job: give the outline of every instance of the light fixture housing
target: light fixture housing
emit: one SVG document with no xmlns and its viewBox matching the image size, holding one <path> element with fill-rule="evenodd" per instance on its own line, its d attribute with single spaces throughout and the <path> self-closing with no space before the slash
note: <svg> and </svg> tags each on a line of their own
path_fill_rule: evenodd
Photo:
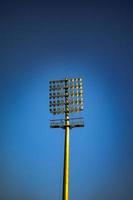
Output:
<svg viewBox="0 0 133 200">
<path fill-rule="evenodd" d="M 60 115 L 65 114 L 65 116 L 71 114 L 77 113 L 83 111 L 83 86 L 82 79 L 80 78 L 64 78 L 66 79 L 58 80 L 53 80 L 49 82 L 49 103 L 50 113 L 52 113 L 54 115 Z M 80 124 L 81 128 L 83 126 L 83 122 L 81 125 L 81 120 L 80 123 L 79 123 L 76 121 L 74 122 L 72 126 L 71 125 L 71 119 L 70 122 L 70 126 L 73 127 L 75 123 L 75 127 Z M 82 120 L 83 121 L 83 118 Z M 53 122 L 52 123 L 53 125 Z M 53 127 L 54 129 L 54 126 Z"/>
<path fill-rule="evenodd" d="M 66 112 L 69 113 L 79 112 L 83 110 L 83 94 L 82 79 L 80 78 L 68 78 L 70 79 L 58 80 L 54 80 L 49 82 L 49 92 L 50 90 L 49 97 L 50 101 L 49 104 L 50 108 L 50 112 L 54 114 L 61 114 Z M 66 105 L 67 107 L 67 112 L 65 109 Z M 77 107 L 78 106 L 80 107 Z"/>
</svg>

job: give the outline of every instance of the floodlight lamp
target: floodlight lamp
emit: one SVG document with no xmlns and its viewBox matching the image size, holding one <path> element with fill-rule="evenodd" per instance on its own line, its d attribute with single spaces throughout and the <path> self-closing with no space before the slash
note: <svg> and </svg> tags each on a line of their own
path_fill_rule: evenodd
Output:
<svg viewBox="0 0 133 200">
<path fill-rule="evenodd" d="M 73 82 L 76 80 L 73 78 L 70 80 Z"/>
<path fill-rule="evenodd" d="M 82 109 L 80 110 L 83 110 L 83 106 L 79 107 Z"/>
<path fill-rule="evenodd" d="M 83 105 L 83 101 L 80 101 L 80 104 Z"/>
<path fill-rule="evenodd" d="M 74 85 L 71 85 L 70 88 L 73 89 L 74 89 Z"/>
</svg>

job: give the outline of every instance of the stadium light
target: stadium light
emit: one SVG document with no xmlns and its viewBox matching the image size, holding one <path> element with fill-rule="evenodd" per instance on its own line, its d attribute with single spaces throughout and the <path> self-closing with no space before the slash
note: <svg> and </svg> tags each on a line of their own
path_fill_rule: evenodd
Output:
<svg viewBox="0 0 133 200">
<path fill-rule="evenodd" d="M 63 187 L 62 200 L 69 200 L 69 139 L 70 129 L 77 127 L 84 127 L 84 123 L 83 118 L 68 118 L 71 113 L 75 114 L 79 112 L 83 111 L 83 88 L 82 79 L 80 78 L 65 78 L 67 79 L 59 80 L 53 80 L 49 82 L 49 108 L 50 112 L 54 115 L 63 115 L 64 113 L 64 117 L 65 118 L 61 119 L 50 120 L 50 127 L 53 128 L 61 128 L 65 129 L 65 135 L 64 156 L 64 162 L 63 181 Z"/>
</svg>

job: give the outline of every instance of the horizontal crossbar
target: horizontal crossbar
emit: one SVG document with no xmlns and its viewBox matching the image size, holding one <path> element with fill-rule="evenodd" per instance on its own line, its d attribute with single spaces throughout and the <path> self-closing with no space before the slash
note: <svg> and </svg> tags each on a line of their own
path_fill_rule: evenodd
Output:
<svg viewBox="0 0 133 200">
<path fill-rule="evenodd" d="M 79 127 L 84 127 L 84 123 L 83 118 L 70 118 L 69 121 L 69 125 L 66 125 L 66 121 L 68 121 L 66 119 L 62 119 L 50 120 L 50 127 L 53 128 L 64 128 L 68 127 L 72 128 Z"/>
</svg>

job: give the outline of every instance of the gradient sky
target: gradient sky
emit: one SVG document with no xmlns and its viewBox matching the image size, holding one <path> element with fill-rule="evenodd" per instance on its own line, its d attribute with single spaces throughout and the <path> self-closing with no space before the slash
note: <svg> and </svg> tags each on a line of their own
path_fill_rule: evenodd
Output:
<svg viewBox="0 0 133 200">
<path fill-rule="evenodd" d="M 49 89 L 49 80 L 60 79 L 67 77 L 79 77 L 83 78 L 84 88 L 84 111 L 81 115 L 84 117 L 85 127 L 72 129 L 70 141 L 71 145 L 70 168 L 70 200 L 133 200 L 133 156 L 132 139 L 133 141 L 132 128 L 133 110 L 132 106 L 133 94 L 133 84 L 132 80 L 133 70 L 133 7 L 131 1 L 100 1 L 96 0 L 84 1 L 69 1 L 65 2 L 61 1 L 6 1 L 0 1 L 0 52 L 1 92 L 2 96 L 1 101 L 1 114 L 0 153 L 0 200 L 61 200 L 62 186 L 64 130 L 58 129 L 49 129 L 49 119 L 56 118 L 49 114 L 49 101 L 48 97 Z"/>
</svg>

